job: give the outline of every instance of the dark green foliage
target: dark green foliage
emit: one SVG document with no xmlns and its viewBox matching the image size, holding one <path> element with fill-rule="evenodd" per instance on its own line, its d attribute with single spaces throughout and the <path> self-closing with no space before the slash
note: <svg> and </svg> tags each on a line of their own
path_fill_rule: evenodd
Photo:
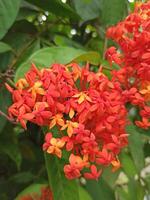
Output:
<svg viewBox="0 0 150 200">
<path fill-rule="evenodd" d="M 126 0 L 67 0 L 66 4 L 59 0 L 0 0 L 0 96 L 0 111 L 7 113 L 7 108 L 11 102 L 10 96 L 4 85 L 5 81 L 12 85 L 13 81 L 23 76 L 29 68 L 32 61 L 39 66 L 48 66 L 54 62 L 58 62 L 66 64 L 72 61 L 77 61 L 81 63 L 90 62 L 92 71 L 96 71 L 101 62 L 106 67 L 105 74 L 111 79 L 107 61 L 103 60 L 106 47 L 105 31 L 107 27 L 118 22 L 126 16 L 129 10 L 133 10 L 134 4 L 130 3 Z M 150 193 L 150 174 L 146 174 L 145 176 L 141 176 L 141 172 L 149 163 L 146 158 L 150 156 L 150 130 L 144 131 L 131 124 L 127 129 L 129 133 L 129 147 L 119 156 L 123 166 L 119 171 L 113 174 L 110 168 L 106 170 L 98 182 L 94 181 L 89 181 L 85 183 L 81 180 L 71 182 L 65 179 L 62 169 L 62 162 L 53 156 L 53 166 L 46 169 L 42 147 L 43 140 L 44 136 L 40 128 L 32 124 L 28 124 L 28 131 L 24 131 L 19 125 L 11 124 L 6 118 L 6 116 L 0 114 L 0 200 L 9 200 L 18 199 L 19 195 L 32 193 L 33 192 L 38 192 L 43 185 L 48 184 L 47 177 L 47 170 L 49 178 L 53 180 L 50 184 L 54 192 L 54 200 L 141 200 Z M 112 41 L 108 41 L 108 46 L 112 44 Z M 46 157 L 46 163 L 50 159 Z M 114 65 L 114 68 L 119 67 Z"/>
</svg>

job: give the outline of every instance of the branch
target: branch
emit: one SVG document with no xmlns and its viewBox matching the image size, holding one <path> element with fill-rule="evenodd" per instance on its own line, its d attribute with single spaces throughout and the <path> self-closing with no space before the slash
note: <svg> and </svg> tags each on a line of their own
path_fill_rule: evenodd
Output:
<svg viewBox="0 0 150 200">
<path fill-rule="evenodd" d="M 8 121 L 14 124 L 19 124 L 16 122 L 11 118 L 3 112 L 0 110 L 0 115 L 7 119 Z"/>
</svg>

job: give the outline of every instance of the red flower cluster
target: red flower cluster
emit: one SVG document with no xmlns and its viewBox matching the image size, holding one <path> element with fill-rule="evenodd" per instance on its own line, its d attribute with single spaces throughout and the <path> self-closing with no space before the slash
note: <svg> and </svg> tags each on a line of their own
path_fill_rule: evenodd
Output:
<svg viewBox="0 0 150 200">
<path fill-rule="evenodd" d="M 118 51 L 114 46 L 109 48 L 106 53 L 106 57 L 111 64 L 113 62 L 119 65 L 121 69 L 117 71 L 113 70 L 113 78 L 121 83 L 123 88 L 126 90 L 125 95 L 128 93 L 128 97 L 127 101 L 133 104 L 138 106 L 140 110 L 140 114 L 142 118 L 141 121 L 136 121 L 135 123 L 142 128 L 148 129 L 150 126 L 150 110 L 149 106 L 150 100 L 150 1 L 144 4 L 137 2 L 134 12 L 129 15 L 124 21 L 120 22 L 115 26 L 111 27 L 107 30 L 107 36 L 112 39 L 116 41 L 119 47 Z"/>
<path fill-rule="evenodd" d="M 97 73 L 90 72 L 88 64 L 83 68 L 74 63 L 68 65 L 54 64 L 49 68 L 45 68 L 39 71 L 33 64 L 31 69 L 25 74 L 25 78 L 19 80 L 16 84 L 16 90 L 7 85 L 7 87 L 12 94 L 13 103 L 9 108 L 9 116 L 21 123 L 24 128 L 26 127 L 27 120 L 40 126 L 44 126 L 48 127 L 50 132 L 46 134 L 43 148 L 47 153 L 55 155 L 60 158 L 65 155 L 66 159 L 66 152 L 67 152 L 69 163 L 64 166 L 65 176 L 69 179 L 77 178 L 81 176 L 81 174 L 88 179 L 98 179 L 101 173 L 103 168 L 112 165 L 114 171 L 120 167 L 120 163 L 117 156 L 122 148 L 127 145 L 127 135 L 125 131 L 125 127 L 127 122 L 126 118 L 127 112 L 125 106 L 125 101 L 120 84 L 116 81 L 109 81 L 107 77 L 101 72 L 101 68 Z"/>
</svg>

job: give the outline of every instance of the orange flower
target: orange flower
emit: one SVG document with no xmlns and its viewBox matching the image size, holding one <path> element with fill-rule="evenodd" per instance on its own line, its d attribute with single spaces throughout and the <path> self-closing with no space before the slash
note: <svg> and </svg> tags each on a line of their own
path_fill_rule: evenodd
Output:
<svg viewBox="0 0 150 200">
<path fill-rule="evenodd" d="M 135 124 L 140 127 L 144 129 L 148 129 L 150 126 L 150 122 L 148 118 L 143 117 L 142 120 L 143 121 L 135 121 Z"/>
<path fill-rule="evenodd" d="M 51 120 L 49 128 L 51 129 L 52 128 L 57 124 L 61 126 L 64 126 L 64 122 L 63 118 L 62 120 L 63 116 L 62 114 L 57 114 L 51 118 L 53 120 Z"/>
<path fill-rule="evenodd" d="M 50 142 L 51 146 L 48 147 L 47 152 L 47 153 L 54 154 L 58 157 L 61 158 L 62 156 L 62 152 L 61 148 L 65 145 L 65 142 L 59 138 L 51 138 Z"/>
<path fill-rule="evenodd" d="M 17 88 L 22 90 L 23 89 L 27 87 L 28 87 L 29 84 L 28 83 L 26 80 L 27 79 L 22 78 L 18 80 L 16 84 L 16 86 Z"/>
<path fill-rule="evenodd" d="M 150 101 L 150 82 L 147 82 L 144 88 L 145 89 L 140 90 L 140 93 L 143 94 L 146 101 Z"/>
<path fill-rule="evenodd" d="M 75 114 L 75 112 L 72 107 L 69 112 L 69 117 L 72 119 Z"/>
<path fill-rule="evenodd" d="M 31 90 L 32 95 L 32 98 L 35 99 L 36 99 L 37 94 L 44 95 L 45 93 L 44 89 L 40 86 L 42 86 L 42 82 L 39 81 L 35 82 L 35 84 L 29 89 L 29 93 Z"/>
<path fill-rule="evenodd" d="M 40 108 L 44 108 L 43 109 L 48 107 L 48 103 L 46 102 L 36 102 L 34 108 L 36 111 L 40 109 Z"/>
<path fill-rule="evenodd" d="M 89 167 L 88 158 L 89 157 L 85 155 L 83 158 L 83 159 L 79 156 L 77 156 L 73 154 L 71 154 L 69 159 L 70 165 L 71 165 L 79 169 L 82 169 L 84 166 Z"/>
<path fill-rule="evenodd" d="M 112 170 L 112 172 L 114 172 L 118 170 L 121 166 L 121 164 L 118 158 L 117 160 L 113 160 L 111 163 L 113 167 Z"/>
<path fill-rule="evenodd" d="M 65 125 L 61 128 L 61 130 L 65 130 L 67 127 L 67 132 L 69 137 L 71 137 L 73 133 L 73 129 L 78 127 L 79 126 L 77 122 L 74 122 L 67 120 Z"/>
<path fill-rule="evenodd" d="M 91 98 L 83 92 L 81 92 L 73 96 L 74 97 L 78 98 L 78 103 L 80 104 L 86 100 L 90 102 L 92 102 Z"/>
</svg>

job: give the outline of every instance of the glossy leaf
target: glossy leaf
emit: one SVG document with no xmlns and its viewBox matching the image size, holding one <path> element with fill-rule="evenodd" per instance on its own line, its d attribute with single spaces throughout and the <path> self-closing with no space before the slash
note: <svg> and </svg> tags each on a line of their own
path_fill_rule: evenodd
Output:
<svg viewBox="0 0 150 200">
<path fill-rule="evenodd" d="M 115 200 L 114 192 L 113 191 L 109 186 L 105 180 L 101 177 L 99 181 L 98 182 L 94 181 L 87 181 L 86 190 L 87 188 L 87 190 L 91 196 L 93 200 L 101 200 L 101 198 L 107 200 Z"/>
<path fill-rule="evenodd" d="M 106 27 L 109 25 L 115 24 L 125 16 L 125 14 L 127 6 L 127 1 L 125 0 L 86 0 L 73 0 L 73 2 L 75 6 L 77 12 L 81 17 L 83 21 L 91 20 L 92 19 L 99 18 L 101 24 L 105 27 Z"/>
<path fill-rule="evenodd" d="M 54 200 L 65 200 L 69 199 L 74 200 L 79 200 L 79 196 L 78 185 L 76 181 L 77 180 L 69 180 L 64 176 L 63 167 L 64 163 L 63 160 L 60 160 L 54 156 L 48 155 L 50 154 L 45 153 L 46 166 L 47 170 L 50 187 L 51 187 L 53 192 L 54 198 Z"/>
<path fill-rule="evenodd" d="M 28 44 L 24 50 L 23 48 L 23 51 L 19 58 L 18 59 L 15 65 L 15 67 L 18 67 L 23 63 L 35 52 L 40 49 L 40 40 L 38 39 L 36 40 L 31 40 Z"/>
<path fill-rule="evenodd" d="M 22 157 L 18 143 L 17 138 L 14 132 L 12 125 L 9 123 L 8 122 L 1 133 L 0 138 L 0 152 L 4 154 L 2 155 L 7 155 L 11 160 L 15 162 L 16 165 L 18 170 L 19 170 L 21 165 L 22 159 Z"/>
<path fill-rule="evenodd" d="M 82 20 L 86 21 L 89 20 L 99 17 L 101 9 L 102 0 L 73 0 L 74 5 L 77 12 L 80 16 L 81 16 Z"/>
<path fill-rule="evenodd" d="M 31 56 L 26 63 L 23 63 L 18 69 L 15 76 L 15 81 L 19 79 L 20 77 L 24 76 L 25 72 L 27 72 L 29 69 L 31 65 L 31 63 L 35 63 L 38 67 L 47 67 L 54 63 L 60 63 L 65 64 L 69 63 L 73 61 L 79 61 L 79 62 L 83 61 L 87 62 L 87 61 L 93 64 L 99 64 L 100 60 L 100 55 L 96 52 L 87 52 L 83 50 L 73 48 L 69 47 L 51 47 L 47 48 L 44 48 L 36 52 L 32 55 Z"/>
<path fill-rule="evenodd" d="M 128 193 L 130 197 L 130 200 L 134 200 L 132 199 L 137 200 L 143 200 L 144 198 L 144 189 L 139 181 L 133 180 L 135 179 L 130 179 L 128 186 Z"/>
<path fill-rule="evenodd" d="M 11 26 L 15 20 L 18 12 L 19 10 L 19 8 L 21 0 L 0 0 L 0 23 L 1 21 L 0 26 L 0 39 L 6 34 L 8 30 Z"/>
<path fill-rule="evenodd" d="M 108 184 L 110 188 L 114 189 L 115 185 L 114 184 L 116 181 L 120 172 L 120 170 L 117 170 L 117 171 L 113 173 L 112 171 L 112 167 L 107 167 L 109 168 L 106 168 L 103 172 L 102 176 L 105 181 L 106 183 L 107 181 L 107 185 Z"/>
<path fill-rule="evenodd" d="M 82 187 L 79 187 L 79 200 L 92 200 L 91 196 L 90 196 L 86 190 Z"/>
<path fill-rule="evenodd" d="M 100 21 L 104 27 L 106 27 L 110 25 L 116 24 L 119 21 L 123 19 L 127 11 L 127 1 L 125 0 L 102 0 L 101 9 Z"/>
<path fill-rule="evenodd" d="M 73 19 L 73 20 L 75 19 L 79 19 L 79 17 L 75 12 L 68 4 L 64 4 L 59 0 L 41 0 L 43 1 L 39 0 L 26 0 L 30 3 L 39 7 L 56 15 L 57 16 L 65 17 L 69 17 Z"/>
<path fill-rule="evenodd" d="M 122 166 L 122 167 L 127 176 L 130 178 L 134 177 L 137 173 L 136 167 L 133 161 L 129 155 L 125 153 L 122 153 L 121 156 L 121 160 L 120 158 Z"/>
<path fill-rule="evenodd" d="M 12 50 L 12 48 L 7 44 L 3 42 L 0 42 L 0 53 L 2 53 L 7 52 Z"/>
<path fill-rule="evenodd" d="M 8 155 L 16 164 L 18 169 L 20 168 L 21 160 L 21 156 L 18 146 L 16 144 L 12 144 L 10 143 L 4 144 L 0 143 L 0 151 L 3 153 Z"/>
<path fill-rule="evenodd" d="M 65 46 L 72 47 L 80 49 L 85 49 L 83 46 L 76 42 L 64 36 L 58 35 L 57 34 L 54 38 L 54 41 L 57 46 Z"/>
<path fill-rule="evenodd" d="M 17 21 L 25 19 L 29 17 L 37 15 L 39 13 L 37 11 L 26 7 L 22 7 L 19 11 L 19 12 L 16 20 L 19 20 Z"/>
<path fill-rule="evenodd" d="M 135 163 L 136 167 L 139 173 L 142 170 L 145 164 L 144 160 L 144 156 L 143 145 L 142 137 L 139 132 L 138 133 L 134 125 L 131 125 L 127 127 L 127 133 L 130 134 L 129 139 L 129 148 L 131 152 L 132 157 Z"/>
<path fill-rule="evenodd" d="M 119 200 L 131 200 L 128 193 L 122 188 L 121 187 L 117 187 L 116 191 L 117 193 L 117 197 L 118 195 Z"/>
</svg>

